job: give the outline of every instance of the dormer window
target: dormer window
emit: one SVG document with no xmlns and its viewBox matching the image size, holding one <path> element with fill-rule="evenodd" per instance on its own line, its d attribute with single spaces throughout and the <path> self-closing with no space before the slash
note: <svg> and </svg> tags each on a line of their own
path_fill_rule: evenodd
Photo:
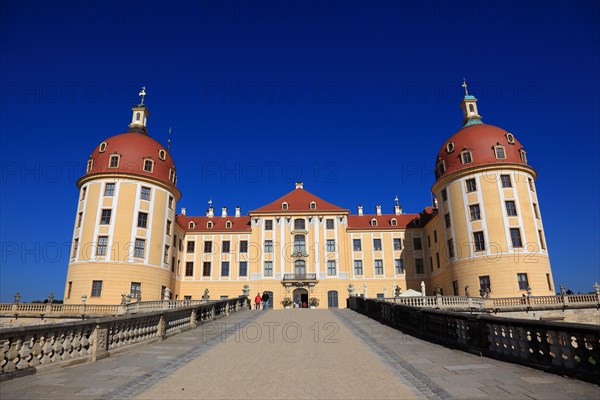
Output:
<svg viewBox="0 0 600 400">
<path fill-rule="evenodd" d="M 520 156 L 523 163 L 527 164 L 527 160 L 526 153 L 522 148 L 520 151 Z"/>
<path fill-rule="evenodd" d="M 166 158 L 166 151 L 164 149 L 160 149 L 162 150 L 159 150 L 159 159 L 164 161 Z"/>
<path fill-rule="evenodd" d="M 312 209 L 316 209 L 316 202 L 312 201 L 314 202 L 311 202 L 309 206 L 311 210 Z"/>
<path fill-rule="evenodd" d="M 392 218 L 391 222 L 391 226 L 397 226 L 397 220 L 394 218 Z"/>
<path fill-rule="evenodd" d="M 154 162 L 152 159 L 144 159 L 144 166 L 143 168 L 145 172 L 153 172 Z"/>
<path fill-rule="evenodd" d="M 440 176 L 445 174 L 446 171 L 445 162 L 446 161 L 442 160 L 438 163 L 438 171 Z"/>
<path fill-rule="evenodd" d="M 370 225 L 374 227 L 375 226 L 377 226 L 377 221 L 374 217 L 370 222 Z"/>
<path fill-rule="evenodd" d="M 514 136 L 510 133 L 507 133 L 506 136 L 507 140 L 509 144 L 514 144 L 515 142 Z"/>
<path fill-rule="evenodd" d="M 207 224 L 207 229 L 212 229 L 213 227 L 213 223 L 212 221 L 208 221 Z"/>
<path fill-rule="evenodd" d="M 229 229 L 233 226 L 232 225 L 231 221 L 227 221 L 226 224 L 226 228 Z"/>
<path fill-rule="evenodd" d="M 99 149 L 99 153 L 101 153 L 105 152 L 107 145 L 107 143 L 106 142 L 102 142 L 100 145 Z"/>
<path fill-rule="evenodd" d="M 503 146 L 494 146 L 494 150 L 496 159 L 506 159 L 506 157 L 505 150 Z"/>
<path fill-rule="evenodd" d="M 414 221 L 414 222 L 416 226 L 420 226 L 420 218 L 416 218 Z"/>
<path fill-rule="evenodd" d="M 472 153 L 470 150 L 466 150 L 462 152 L 461 151 L 460 156 L 462 164 L 467 164 L 472 163 Z"/>
<path fill-rule="evenodd" d="M 86 173 L 87 171 L 88 173 L 92 170 L 93 166 L 93 160 L 94 159 L 90 158 L 87 163 Z"/>
<path fill-rule="evenodd" d="M 448 144 L 447 142 L 446 149 L 447 153 L 452 153 L 454 150 L 454 144 L 453 142 L 449 142 Z"/>
<path fill-rule="evenodd" d="M 175 171 L 171 168 L 169 172 L 169 180 L 174 183 L 175 183 L 175 180 L 176 176 Z"/>
<path fill-rule="evenodd" d="M 195 227 L 195 223 L 192 221 L 190 221 L 188 225 L 189 230 L 190 229 L 194 229 Z"/>
<path fill-rule="evenodd" d="M 112 155 L 110 158 L 109 164 L 109 168 L 118 168 L 120 159 L 120 156 L 118 155 Z"/>
<path fill-rule="evenodd" d="M 282 210 L 288 210 L 288 204 L 287 202 L 283 202 L 281 206 Z"/>
</svg>

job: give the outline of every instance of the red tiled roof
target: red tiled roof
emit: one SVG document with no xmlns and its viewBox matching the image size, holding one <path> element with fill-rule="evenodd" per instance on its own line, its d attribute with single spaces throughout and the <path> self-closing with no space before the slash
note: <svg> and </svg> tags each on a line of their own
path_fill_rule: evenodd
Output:
<svg viewBox="0 0 600 400">
<path fill-rule="evenodd" d="M 362 216 L 354 215 L 348 217 L 348 230 L 359 229 L 371 230 L 375 229 L 379 230 L 392 229 L 397 229 L 406 228 L 410 222 L 419 217 L 419 214 L 402 214 L 398 215 L 392 214 L 384 214 L 379 216 L 375 214 L 366 214 Z M 377 226 L 371 226 L 371 222 L 374 218 L 377 222 Z M 395 218 L 398 224 L 394 227 L 391 222 Z"/>
<path fill-rule="evenodd" d="M 104 151 L 100 153 L 100 147 L 102 143 L 95 148 L 90 156 L 93 161 L 92 169 L 85 174 L 89 175 L 103 173 L 125 173 L 155 178 L 171 185 L 175 185 L 170 180 L 170 170 L 175 170 L 174 162 L 166 148 L 157 141 L 144 133 L 132 132 L 126 132 L 106 139 L 102 142 L 107 144 Z M 144 159 L 148 158 L 154 160 L 154 165 L 153 172 L 148 172 L 144 170 Z M 118 168 L 109 168 L 110 157 L 115 154 L 120 156 Z M 159 150 L 165 150 L 165 161 L 159 158 Z"/>
<path fill-rule="evenodd" d="M 299 212 L 301 211 L 315 214 L 323 212 L 331 212 L 348 213 L 349 211 L 328 202 L 301 188 L 297 188 L 271 203 L 251 211 L 249 214 L 260 213 L 272 213 Z M 314 201 L 316 204 L 316 209 L 310 209 L 310 203 Z M 288 206 L 287 210 L 282 209 L 282 203 L 287 202 Z"/>
<path fill-rule="evenodd" d="M 187 216 L 179 213 L 176 218 L 177 223 L 181 226 L 181 228 L 187 232 L 251 232 L 250 217 L 244 216 L 237 217 L 233 216 L 224 217 L 216 216 L 211 218 L 204 216 Z M 207 225 L 210 220 L 213 224 L 213 228 L 208 228 Z M 189 228 L 189 222 L 194 222 L 195 226 L 194 228 Z M 226 222 L 231 221 L 231 228 L 226 228 Z"/>
<path fill-rule="evenodd" d="M 452 136 L 443 144 L 438 153 L 436 160 L 436 170 L 439 174 L 438 164 L 444 159 L 446 170 L 442 176 L 458 171 L 462 170 L 490 164 L 515 164 L 526 165 L 521 159 L 519 150 L 524 148 L 515 137 L 513 145 L 509 143 L 506 135 L 510 132 L 492 125 L 482 124 L 475 124 L 461 129 Z M 467 149 L 472 151 L 472 162 L 468 164 L 461 164 L 460 153 Z M 496 159 L 493 146 L 500 145 L 504 146 L 506 159 Z M 446 150 L 446 145 L 451 142 L 454 142 L 454 150 L 450 154 Z"/>
</svg>

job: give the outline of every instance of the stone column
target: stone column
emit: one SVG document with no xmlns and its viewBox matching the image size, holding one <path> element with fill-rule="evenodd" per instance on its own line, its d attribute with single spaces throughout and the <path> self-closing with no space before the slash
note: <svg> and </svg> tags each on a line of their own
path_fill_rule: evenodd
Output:
<svg viewBox="0 0 600 400">
<path fill-rule="evenodd" d="M 92 362 L 108 357 L 109 356 L 108 347 L 108 324 L 97 324 L 94 329 L 92 336 L 93 340 L 92 349 Z"/>
</svg>

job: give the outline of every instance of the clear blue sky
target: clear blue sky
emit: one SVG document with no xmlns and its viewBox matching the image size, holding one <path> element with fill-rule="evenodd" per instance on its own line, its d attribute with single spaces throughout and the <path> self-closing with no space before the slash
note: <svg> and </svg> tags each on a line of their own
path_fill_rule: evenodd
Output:
<svg viewBox="0 0 600 400">
<path fill-rule="evenodd" d="M 539 171 L 537 186 L 556 285 L 562 283 L 576 291 L 588 291 L 599 278 L 599 31 L 600 9 L 597 1 L 465 2 L 326 1 L 322 2 L 165 2 L 151 1 L 35 2 L 0 2 L 1 255 L 0 301 L 10 301 L 17 290 L 26 301 L 45 298 L 50 291 L 62 299 L 78 193 L 75 184 L 92 149 L 106 137 L 125 131 L 141 85 L 147 85 L 150 134 L 165 144 L 169 127 L 173 128 L 172 154 L 177 164 L 183 206 L 193 215 L 203 214 L 211 196 L 217 208 L 241 206 L 244 213 L 269 202 L 292 189 L 294 180 L 304 180 L 306 189 L 335 204 L 354 210 L 361 203 L 371 213 L 378 202 L 390 213 L 397 194 L 406 212 L 417 212 L 430 203 L 435 156 L 441 144 L 461 126 L 460 103 L 462 76 L 466 76 L 485 122 L 511 131 L 525 145 L 530 163 Z"/>
</svg>

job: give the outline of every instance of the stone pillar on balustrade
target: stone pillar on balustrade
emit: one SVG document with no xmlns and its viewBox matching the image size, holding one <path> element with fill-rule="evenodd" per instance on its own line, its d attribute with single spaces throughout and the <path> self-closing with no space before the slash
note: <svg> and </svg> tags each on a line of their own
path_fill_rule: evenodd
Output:
<svg viewBox="0 0 600 400">
<path fill-rule="evenodd" d="M 108 347 L 108 324 L 96 324 L 96 325 L 92 334 L 92 361 L 100 360 L 109 356 Z"/>
</svg>

